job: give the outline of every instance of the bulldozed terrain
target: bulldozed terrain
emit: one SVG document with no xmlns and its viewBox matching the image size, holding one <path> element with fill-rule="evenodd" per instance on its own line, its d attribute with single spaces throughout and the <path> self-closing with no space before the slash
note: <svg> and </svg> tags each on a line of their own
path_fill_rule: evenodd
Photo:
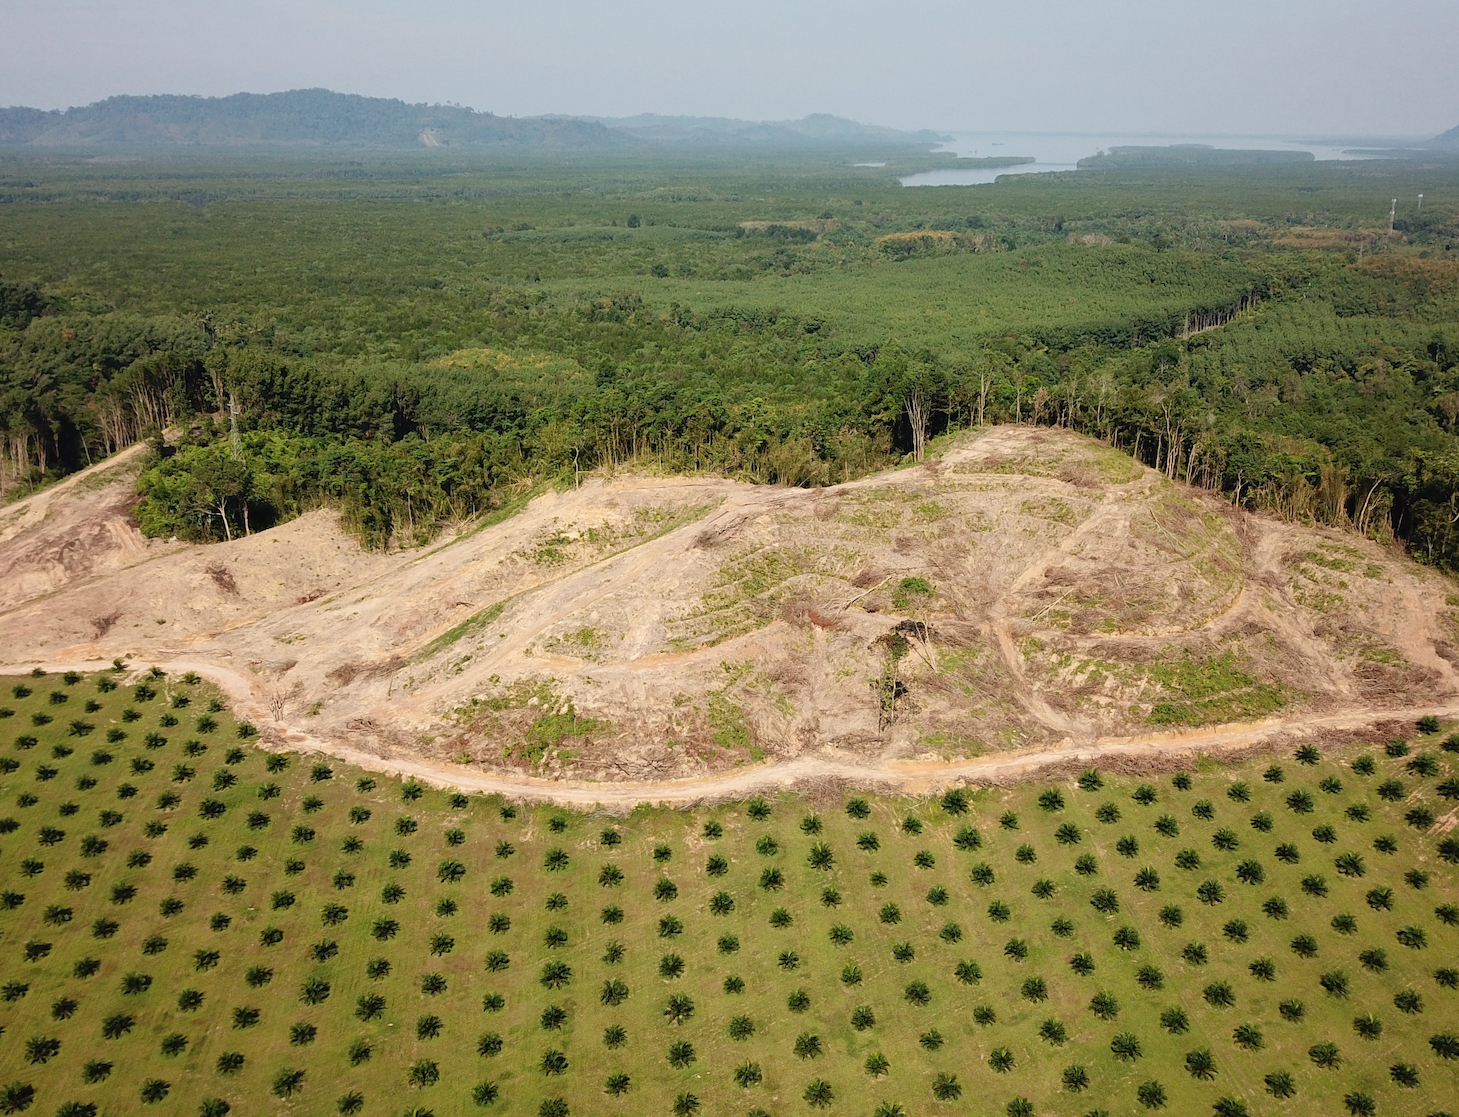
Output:
<svg viewBox="0 0 1459 1117">
<path fill-rule="evenodd" d="M 1194 747 L 1244 728 L 1363 727 L 1457 701 L 1459 595 L 1447 577 L 1352 533 L 1294 525 L 1236 510 L 1209 493 L 1174 483 L 1098 442 L 1054 429 L 1004 426 L 950 440 L 923 464 L 822 489 L 773 488 L 697 477 L 596 476 L 567 491 L 544 491 L 508 520 L 447 533 L 429 549 L 363 552 L 323 509 L 254 536 L 210 547 L 143 539 L 130 516 L 139 448 L 0 511 L 0 670 L 124 661 L 197 671 L 224 686 L 239 712 L 275 738 L 358 758 L 421 762 L 458 779 L 543 777 L 606 786 L 693 779 L 818 756 L 852 770 L 951 764 L 1060 746 L 1083 751 L 1141 742 Z"/>
</svg>

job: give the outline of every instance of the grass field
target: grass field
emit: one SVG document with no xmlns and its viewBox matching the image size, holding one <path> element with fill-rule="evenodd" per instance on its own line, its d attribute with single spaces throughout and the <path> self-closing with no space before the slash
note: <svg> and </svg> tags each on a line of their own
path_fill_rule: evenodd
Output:
<svg viewBox="0 0 1459 1117">
<path fill-rule="evenodd" d="M 222 1113 L 785 1114 L 1089 1113 L 1428 1114 L 1459 1108 L 1459 894 L 1450 800 L 1459 798 L 1453 755 L 1434 736 L 1319 757 L 1314 751 L 1145 779 L 1100 775 L 926 800 L 781 798 L 686 811 L 639 810 L 624 820 L 459 795 L 363 774 L 318 757 L 265 753 L 198 681 L 118 674 L 4 679 L 0 725 L 0 1113 Z"/>
</svg>

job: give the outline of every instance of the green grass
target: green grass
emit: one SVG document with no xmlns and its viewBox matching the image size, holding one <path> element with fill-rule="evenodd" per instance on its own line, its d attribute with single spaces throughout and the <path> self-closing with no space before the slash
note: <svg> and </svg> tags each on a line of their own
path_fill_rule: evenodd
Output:
<svg viewBox="0 0 1459 1117">
<path fill-rule="evenodd" d="M 1155 703 L 1147 719 L 1152 725 L 1202 725 L 1257 718 L 1274 713 L 1287 703 L 1284 688 L 1278 684 L 1260 682 L 1240 669 L 1232 652 L 1197 660 L 1188 657 L 1147 667 L 1147 677 L 1171 696 Z"/>
<path fill-rule="evenodd" d="M 1435 855 L 1441 838 L 1404 821 L 1417 806 L 1443 815 L 1455 765 L 1430 737 L 1404 757 L 1355 748 L 1308 765 L 1282 756 L 1279 783 L 1264 778 L 1271 757 L 1160 778 L 1106 777 L 1095 791 L 1066 780 L 1007 791 L 974 791 L 962 816 L 936 801 L 864 797 L 869 817 L 851 818 L 843 800 L 774 799 L 761 819 L 744 802 L 690 811 L 638 810 L 625 820 L 457 795 L 366 775 L 316 757 L 268 754 L 246 742 L 225 710 L 208 733 L 196 728 L 211 696 L 204 686 L 160 679 L 154 699 L 51 676 L 5 682 L 0 816 L 17 822 L 0 836 L 0 891 L 25 896 L 0 912 L 0 981 L 28 987 L 0 1004 L 0 1090 L 32 1087 L 35 1113 L 78 1102 L 108 1113 L 190 1113 L 217 1097 L 239 1112 L 329 1113 L 356 1091 L 368 1115 L 421 1107 L 439 1115 L 476 1112 L 472 1090 L 490 1082 L 498 1094 L 483 1113 L 538 1114 L 559 1097 L 573 1114 L 673 1114 L 677 1098 L 692 1093 L 704 1114 L 812 1114 L 804 1094 L 817 1081 L 830 1086 L 830 1113 L 869 1114 L 884 1100 L 915 1114 L 998 1112 L 1026 1097 L 1036 1113 L 1141 1112 L 1140 1087 L 1159 1082 L 1168 1114 L 1207 1113 L 1222 1097 L 1241 1101 L 1252 1114 L 1342 1113 L 1345 1095 L 1370 1094 L 1380 1113 L 1433 1113 L 1457 1095 L 1459 1063 L 1438 1058 L 1429 1037 L 1459 1031 L 1459 991 L 1435 982 L 1435 972 L 1452 965 L 1459 930 L 1444 921 L 1459 896 L 1452 865 Z M 1184 1069 L 1187 1052 L 1210 1050 L 1216 1077 L 1199 1081 Z M 1342 1055 L 1336 1070 L 1315 1067 L 1308 1049 L 1330 1041 Z M 305 1072 L 288 1106 L 270 1093 L 282 1073 Z M 1290 1073 L 1296 1098 L 1271 1099 L 1264 1076 Z M 1187 1013 L 1189 1032 L 1169 1035 L 1159 1018 L 1174 1007 Z M 562 961 L 572 973 L 557 989 L 541 984 L 545 964 Z M 676 994 L 692 1000 L 693 1015 L 674 1025 L 664 1011 Z M 135 1019 L 121 1038 L 103 1039 L 103 1021 L 119 1013 Z M 173 727 L 158 724 L 173 694 L 191 699 Z M 1202 994 L 1213 983 L 1229 985 L 1234 1005 L 1215 1008 Z M 1334 862 L 1349 851 L 1362 857 L 1363 877 L 1342 876 Z M 1232 1038 L 1245 1025 L 1261 1032 L 1262 1048 L 1247 1053 Z M 60 1041 L 44 1063 L 27 1061 L 31 1039 Z M 937 1101 L 938 1076 L 956 1076 L 961 1101 Z M 1353 1022 L 1372 1013 L 1383 1025 L 1378 1039 L 1362 1039 Z M 539 1069 L 548 1050 L 564 1054 L 566 1072 L 547 1077 Z M 1127 1032 L 1142 1052 L 1131 1064 L 1111 1051 Z M 1322 974 L 1345 973 L 1346 997 L 1323 992 Z M 87 1084 L 83 1068 L 94 1059 L 112 1064 L 106 1079 Z M 1223 902 L 1203 904 L 1196 891 L 1208 879 L 1220 884 Z M 1064 1069 L 1085 1067 L 1087 1089 L 1065 1090 Z M 1305 1006 L 1300 1023 L 1285 1020 L 1278 1005 L 1295 997 Z M 377 1018 L 357 1018 L 361 997 L 384 998 Z M 691 1043 L 695 1061 L 672 1067 L 670 1046 Z M 1389 1071 L 1411 1063 L 1420 1084 L 1401 1087 Z M 1108 1020 L 1090 1010 L 1100 992 L 1119 1005 Z M 628 987 L 621 1004 L 601 1003 L 607 981 Z M 1416 991 L 1424 1011 L 1401 1012 L 1394 997 Z M 1381 949 L 1388 969 L 1371 973 L 1359 956 Z M 734 1071 L 757 1063 L 759 1083 L 741 1088 Z M 377 941 L 371 927 L 384 918 L 397 921 L 395 936 Z M 226 1052 L 245 1056 L 235 1075 L 215 1070 Z M 257 1008 L 256 1026 L 234 1028 L 236 1008 Z M 1259 862 L 1263 883 L 1242 884 L 1238 868 Z M 127 974 L 151 976 L 145 992 L 124 993 Z M 440 1035 L 420 1039 L 418 1021 L 439 1016 Z M 323 981 L 329 996 L 306 1005 L 305 985 Z M 1303 878 L 1324 877 L 1325 896 L 1304 895 Z M 144 1102 L 148 1082 L 167 1082 L 165 1100 Z M 1103 914 L 1091 903 L 1107 888 L 1119 909 Z M 290 1042 L 296 1024 L 317 1029 L 309 1045 Z M 501 1038 L 499 1054 L 476 1053 L 487 1032 Z M 1401 930 L 1422 929 L 1424 949 L 1403 945 Z M 1316 957 L 1299 957 L 1290 944 L 1311 935 Z M 978 849 L 955 844 L 962 827 L 977 829 Z M 732 1020 L 751 1019 L 753 1035 L 731 1039 Z M 1182 959 L 1188 943 L 1205 945 L 1203 965 Z M 615 1074 L 630 1076 L 622 1097 L 604 1092 Z M 1197 851 L 1200 869 L 1176 867 L 1182 849 Z M 669 954 L 683 960 L 680 976 L 659 975 Z M 541 1027 L 551 1006 L 566 1014 L 558 1030 Z M 624 1028 L 623 1046 L 604 1046 L 605 1028 Z M 1040 1037 L 1046 1020 L 1062 1026 L 1062 1043 Z M 184 989 L 203 994 L 195 1010 L 178 1008 Z M 920 981 L 931 999 L 914 1005 L 905 990 Z M 1145 966 L 1160 970 L 1160 988 L 1141 987 Z M 976 962 L 979 980 L 959 981 L 959 963 Z M 1180 927 L 1162 925 L 1166 905 L 1182 909 Z M 255 966 L 273 971 L 268 985 L 248 985 Z M 877 1054 L 888 1069 L 874 1080 L 863 1067 Z M 832 852 L 828 869 L 811 865 L 818 844 Z M 1086 952 L 1094 971 L 1081 976 L 1069 961 Z M 68 735 L 73 718 L 95 725 L 86 737 Z M 110 937 L 93 937 L 96 919 L 116 921 Z M 83 856 L 87 836 L 104 838 L 106 850 Z M 162 1053 L 170 1035 L 187 1037 L 180 1054 Z M 224 804 L 219 818 L 199 816 L 206 799 Z M 780 872 L 779 890 L 759 887 L 765 870 Z M 1288 904 L 1282 919 L 1262 910 L 1273 897 Z M 1136 887 L 1146 868 L 1160 878 L 1154 891 Z M 352 1065 L 350 1047 L 363 1041 L 371 1057 Z M 733 911 L 713 913 L 718 892 L 733 898 Z M 1353 934 L 1333 929 L 1340 913 L 1354 917 Z M 46 923 L 51 908 L 71 908 L 69 921 Z M 65 1019 L 52 1018 L 53 1003 L 77 1002 Z M 237 776 L 234 786 L 213 791 L 217 772 Z M 90 873 L 89 884 L 67 888 L 70 871 Z M 1295 846 L 1298 863 L 1278 860 L 1277 846 Z M 1265 958 L 1275 972 L 1263 981 L 1250 968 Z M 1372 775 L 1353 768 L 1360 753 L 1374 758 Z M 933 1050 L 918 1040 L 935 1028 L 944 1044 Z M 135 887 L 131 900 L 112 902 L 116 885 Z M 599 883 L 606 864 L 622 873 L 617 883 Z M 622 923 L 603 923 L 606 906 L 622 909 Z M 100 963 L 92 976 L 75 976 L 85 958 Z M 270 898 L 285 891 L 295 902 L 275 911 Z M 859 984 L 842 983 L 847 964 L 860 968 Z M 863 1005 L 875 1023 L 852 1026 Z M 1237 848 L 1212 844 L 1227 829 Z M 196 774 L 174 783 L 179 763 Z"/>
</svg>

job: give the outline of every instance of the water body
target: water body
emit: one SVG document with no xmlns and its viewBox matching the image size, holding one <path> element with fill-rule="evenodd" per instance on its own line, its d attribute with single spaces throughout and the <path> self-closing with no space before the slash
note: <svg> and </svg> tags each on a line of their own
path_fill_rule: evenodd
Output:
<svg viewBox="0 0 1459 1117">
<path fill-rule="evenodd" d="M 1401 141 L 1339 140 L 1304 141 L 1278 136 L 1207 135 L 1199 134 L 1051 133 L 970 132 L 953 134 L 953 139 L 934 150 L 953 153 L 962 158 L 1009 156 L 1033 157 L 1034 162 L 1011 167 L 991 168 L 945 168 L 904 177 L 900 180 L 903 186 L 973 185 L 993 183 L 999 176 L 1076 170 L 1079 159 L 1116 147 L 1203 144 L 1222 149 L 1310 151 L 1317 161 L 1371 158 L 1348 153 L 1346 149 L 1363 146 L 1387 146 Z"/>
</svg>

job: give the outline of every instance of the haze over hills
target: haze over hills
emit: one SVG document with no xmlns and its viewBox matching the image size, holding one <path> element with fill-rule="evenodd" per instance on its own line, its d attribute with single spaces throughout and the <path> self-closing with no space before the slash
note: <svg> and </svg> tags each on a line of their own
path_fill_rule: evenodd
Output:
<svg viewBox="0 0 1459 1117">
<path fill-rule="evenodd" d="M 614 148 L 643 142 L 767 146 L 910 147 L 924 150 L 940 140 L 934 132 L 903 132 L 822 114 L 786 122 L 755 122 L 727 119 L 645 115 L 622 119 L 565 116 L 503 117 L 457 105 L 428 105 L 314 89 L 265 94 L 241 93 L 219 98 L 180 95 L 116 96 L 87 106 L 48 111 L 24 107 L 0 108 L 0 144 L 45 147 L 74 146 L 225 146 L 246 144 L 389 147 L 507 147 Z"/>
<path fill-rule="evenodd" d="M 1442 148 L 1459 149 L 1459 125 L 1456 126 L 1435 137 L 1428 146 Z"/>
<path fill-rule="evenodd" d="M 310 89 L 267 94 L 241 93 L 222 98 L 170 95 L 113 97 L 87 106 L 47 112 L 23 107 L 0 109 L 0 143 L 41 146 L 106 145 L 235 145 L 239 144 L 342 145 L 394 147 L 466 145 L 586 147 L 608 145 L 613 139 L 602 125 L 573 119 L 509 118 L 450 105 L 411 105 L 401 101 Z"/>
<path fill-rule="evenodd" d="M 799 146 L 812 145 L 863 146 L 924 146 L 941 142 L 945 137 L 925 128 L 914 133 L 862 123 L 829 114 L 812 114 L 794 121 L 752 121 L 721 117 L 675 116 L 647 113 L 621 118 L 591 116 L 578 118 L 602 124 L 616 132 L 651 141 L 708 145 Z"/>
</svg>

